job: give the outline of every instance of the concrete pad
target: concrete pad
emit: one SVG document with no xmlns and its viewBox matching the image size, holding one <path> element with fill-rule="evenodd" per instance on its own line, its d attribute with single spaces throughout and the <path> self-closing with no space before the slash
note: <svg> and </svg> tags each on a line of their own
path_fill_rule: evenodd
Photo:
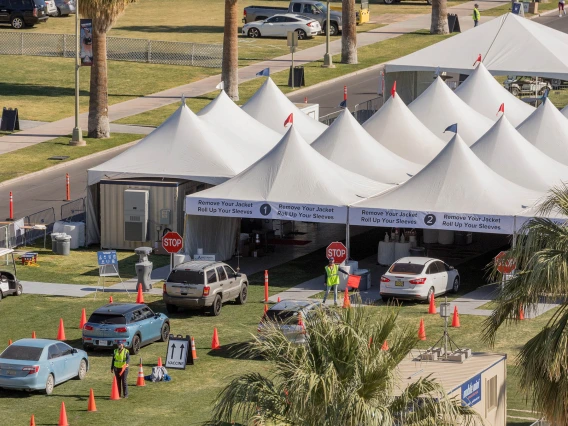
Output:
<svg viewBox="0 0 568 426">
<path fill-rule="evenodd" d="M 85 286 L 74 284 L 65 284 L 47 283 L 37 282 L 21 281 L 23 288 L 23 294 L 33 294 L 57 296 L 83 297 L 94 293 L 98 288 L 99 292 L 103 287 L 91 286 Z"/>
</svg>

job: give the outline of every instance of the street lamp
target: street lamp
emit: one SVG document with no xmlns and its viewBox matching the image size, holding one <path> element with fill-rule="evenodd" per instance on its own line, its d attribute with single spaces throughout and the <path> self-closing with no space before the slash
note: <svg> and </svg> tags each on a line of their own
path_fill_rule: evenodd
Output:
<svg viewBox="0 0 568 426">
<path fill-rule="evenodd" d="M 332 61 L 332 57 L 330 53 L 330 30 L 331 26 L 330 19 L 330 0 L 327 0 L 327 7 L 326 14 L 327 12 L 326 23 L 326 52 L 324 56 L 324 62 L 322 67 L 331 68 L 335 67 Z"/>
<path fill-rule="evenodd" d="M 80 60 L 80 32 L 79 9 L 79 0 L 75 0 L 75 21 L 76 26 L 75 30 L 76 40 L 75 71 L 75 126 L 72 135 L 72 139 L 69 143 L 69 145 L 76 146 L 83 146 L 87 144 L 82 137 L 82 131 L 79 125 L 79 82 Z"/>
</svg>

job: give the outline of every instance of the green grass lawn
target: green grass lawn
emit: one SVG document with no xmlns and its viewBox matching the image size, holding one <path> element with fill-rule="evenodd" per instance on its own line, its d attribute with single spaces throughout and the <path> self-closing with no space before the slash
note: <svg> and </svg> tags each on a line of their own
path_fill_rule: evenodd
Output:
<svg viewBox="0 0 568 426">
<path fill-rule="evenodd" d="M 487 10 L 481 12 L 482 16 L 499 16 L 503 14 L 511 11 L 511 7 L 510 3 L 505 5 L 500 6 Z M 550 2 L 546 3 L 540 2 L 538 5 L 539 14 L 550 10 L 557 9 L 557 2 Z M 536 14 L 527 13 L 526 12 L 525 17 L 532 17 Z"/>
</svg>

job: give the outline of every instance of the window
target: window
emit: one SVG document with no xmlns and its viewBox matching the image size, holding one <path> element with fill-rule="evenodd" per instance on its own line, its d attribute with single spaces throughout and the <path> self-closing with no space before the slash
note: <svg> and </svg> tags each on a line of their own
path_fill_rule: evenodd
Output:
<svg viewBox="0 0 568 426">
<path fill-rule="evenodd" d="M 60 356 L 72 355 L 73 352 L 73 348 L 68 345 L 64 343 L 57 343 L 56 345 L 59 350 L 61 354 Z"/>
<path fill-rule="evenodd" d="M 207 272 L 207 283 L 209 284 L 217 282 L 217 276 L 215 270 L 216 269 L 212 269 L 208 271 Z"/>
<path fill-rule="evenodd" d="M 21 346 L 13 344 L 5 349 L 0 356 L 0 359 L 6 359 L 26 361 L 38 361 L 42 354 L 44 349 L 43 348 L 35 347 Z"/>
<path fill-rule="evenodd" d="M 437 269 L 439 273 L 444 272 L 446 272 L 445 264 L 442 262 L 438 261 L 434 263 L 436 263 Z"/>
<path fill-rule="evenodd" d="M 131 322 L 137 322 L 141 321 L 145 319 L 145 317 L 142 310 L 136 310 L 138 311 L 134 311 L 132 314 Z"/>
<path fill-rule="evenodd" d="M 48 349 L 48 360 L 55 359 L 61 356 L 61 352 L 59 348 L 58 349 L 57 344 L 53 344 L 55 345 L 51 345 Z"/>
<path fill-rule="evenodd" d="M 141 312 L 142 312 L 141 319 L 147 319 L 152 318 L 154 314 L 153 313 L 150 309 L 151 308 L 146 307 L 144 308 L 143 308 Z"/>
<path fill-rule="evenodd" d="M 294 18 L 288 17 L 285 18 L 286 22 L 298 22 L 299 20 Z"/>
<path fill-rule="evenodd" d="M 497 376 L 495 376 L 490 379 L 486 380 L 486 414 L 493 410 L 493 409 L 497 408 L 498 399 L 497 390 Z"/>
<path fill-rule="evenodd" d="M 440 272 L 438 264 L 440 262 L 434 262 L 430 264 L 428 268 L 427 274 L 436 274 L 439 272 Z"/>
<path fill-rule="evenodd" d="M 236 275 L 236 273 L 230 266 L 226 265 L 224 267 L 226 271 L 228 277 L 231 278 L 235 277 Z"/>
<path fill-rule="evenodd" d="M 89 323 L 100 324 L 126 324 L 126 319 L 123 315 L 119 314 L 105 314 L 93 313 L 90 317 L 88 321 Z"/>
<path fill-rule="evenodd" d="M 277 17 L 273 17 L 268 19 L 264 22 L 271 23 L 277 22 Z"/>
<path fill-rule="evenodd" d="M 300 3 L 294 3 L 293 6 L 293 12 L 301 12 L 301 10 L 302 4 Z"/>
<path fill-rule="evenodd" d="M 227 279 L 227 274 L 226 276 L 225 269 L 221 266 L 220 266 L 215 269 L 217 269 L 217 273 L 220 281 L 223 281 Z"/>
<path fill-rule="evenodd" d="M 204 276 L 203 271 L 198 271 L 184 270 L 178 269 L 173 271 L 172 271 L 167 280 L 167 282 L 174 283 L 191 284 L 195 284 L 204 285 Z"/>
<path fill-rule="evenodd" d="M 316 13 L 315 12 L 315 7 L 314 7 L 311 5 L 304 5 L 303 13 L 312 14 Z"/>
<path fill-rule="evenodd" d="M 421 273 L 424 269 L 424 265 L 419 264 L 407 263 L 397 263 L 393 264 L 388 272 L 396 274 L 401 274 L 416 275 Z"/>
</svg>

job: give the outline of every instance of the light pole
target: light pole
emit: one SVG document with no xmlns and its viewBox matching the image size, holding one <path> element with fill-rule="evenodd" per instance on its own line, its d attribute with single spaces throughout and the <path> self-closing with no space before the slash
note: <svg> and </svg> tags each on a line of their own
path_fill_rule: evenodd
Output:
<svg viewBox="0 0 568 426">
<path fill-rule="evenodd" d="M 79 82 L 80 60 L 80 32 L 79 9 L 79 0 L 75 0 L 75 10 L 76 26 L 75 31 L 76 39 L 75 72 L 75 126 L 72 135 L 72 140 L 68 143 L 73 146 L 83 146 L 87 144 L 82 137 L 82 131 L 79 125 Z"/>
<path fill-rule="evenodd" d="M 330 0 L 327 0 L 327 7 L 326 14 L 327 12 L 326 23 L 326 52 L 324 56 L 324 62 L 322 67 L 331 68 L 335 67 L 332 62 L 332 57 L 329 50 L 330 46 L 330 30 L 331 26 L 330 19 Z"/>
</svg>

